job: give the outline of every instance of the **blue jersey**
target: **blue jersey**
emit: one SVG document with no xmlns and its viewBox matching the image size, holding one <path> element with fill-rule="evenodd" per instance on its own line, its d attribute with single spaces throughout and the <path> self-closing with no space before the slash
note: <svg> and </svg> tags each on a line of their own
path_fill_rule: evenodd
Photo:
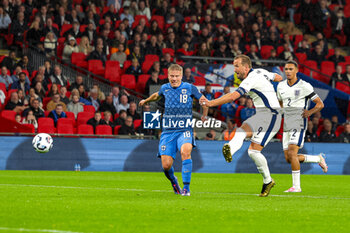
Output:
<svg viewBox="0 0 350 233">
<path fill-rule="evenodd" d="M 187 130 L 192 128 L 191 121 L 192 123 L 192 107 L 193 97 L 199 99 L 202 95 L 195 86 L 189 83 L 182 82 L 179 87 L 175 88 L 171 87 L 170 83 L 164 84 L 162 85 L 160 91 L 157 93 L 165 98 L 165 110 L 164 110 L 162 123 L 163 131 L 168 130 Z"/>
</svg>

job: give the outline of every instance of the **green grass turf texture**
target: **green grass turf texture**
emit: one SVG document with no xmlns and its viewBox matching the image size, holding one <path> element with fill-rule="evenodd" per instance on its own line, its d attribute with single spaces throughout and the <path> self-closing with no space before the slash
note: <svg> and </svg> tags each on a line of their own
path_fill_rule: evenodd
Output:
<svg viewBox="0 0 350 233">
<path fill-rule="evenodd" d="M 31 229 L 45 229 L 78 232 L 232 232 L 350 232 L 350 176 L 314 175 L 301 175 L 303 193 L 287 193 L 282 192 L 291 186 L 291 175 L 272 174 L 276 184 L 268 198 L 257 197 L 261 189 L 262 179 L 259 174 L 208 174 L 194 173 L 192 177 L 191 190 L 191 197 L 184 197 L 173 194 L 170 184 L 162 173 L 116 172 L 68 172 L 46 171 L 0 171 L 0 232 L 16 232 L 18 228 Z M 180 181 L 181 174 L 177 174 Z"/>
</svg>

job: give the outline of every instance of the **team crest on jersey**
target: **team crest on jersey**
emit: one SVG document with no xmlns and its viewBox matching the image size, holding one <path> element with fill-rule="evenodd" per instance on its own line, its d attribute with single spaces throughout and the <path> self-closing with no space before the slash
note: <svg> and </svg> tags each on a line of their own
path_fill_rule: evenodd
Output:
<svg viewBox="0 0 350 233">
<path fill-rule="evenodd" d="M 186 89 L 182 89 L 182 94 L 186 94 L 187 92 L 187 90 Z"/>
<path fill-rule="evenodd" d="M 297 98 L 300 94 L 300 90 L 295 90 L 295 95 Z"/>
<path fill-rule="evenodd" d="M 162 151 L 165 151 L 166 150 L 166 146 L 164 145 L 162 145 L 161 148 Z"/>
</svg>

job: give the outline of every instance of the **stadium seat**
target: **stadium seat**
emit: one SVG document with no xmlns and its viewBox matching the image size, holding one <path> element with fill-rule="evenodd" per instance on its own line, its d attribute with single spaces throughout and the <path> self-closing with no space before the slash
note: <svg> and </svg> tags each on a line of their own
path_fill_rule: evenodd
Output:
<svg viewBox="0 0 350 233">
<path fill-rule="evenodd" d="M 338 138 L 340 134 L 344 132 L 344 128 L 346 127 L 343 126 L 338 126 L 335 132 L 335 133 Z"/>
<path fill-rule="evenodd" d="M 136 88 L 136 80 L 134 75 L 127 74 L 123 74 L 121 77 L 121 86 L 122 86 L 129 89 L 135 90 Z"/>
<path fill-rule="evenodd" d="M 271 50 L 275 48 L 274 47 L 269 45 L 265 45 L 261 46 L 261 53 L 260 51 L 262 59 L 267 59 L 269 58 L 271 54 Z"/>
<path fill-rule="evenodd" d="M 300 35 L 295 35 L 294 40 L 294 47 L 297 48 L 299 43 L 304 39 L 304 37 L 301 33 Z"/>
<path fill-rule="evenodd" d="M 295 57 L 296 56 L 299 63 L 303 63 L 306 59 L 307 61 L 307 55 L 304 53 L 295 53 Z"/>
<path fill-rule="evenodd" d="M 54 122 L 52 118 L 44 117 L 42 117 L 38 119 L 38 133 L 47 133 L 52 134 L 56 133 L 56 128 L 55 130 Z"/>
<path fill-rule="evenodd" d="M 77 134 L 87 135 L 91 135 L 94 134 L 93 126 L 86 124 L 82 124 L 78 126 L 77 130 Z"/>
<path fill-rule="evenodd" d="M 96 127 L 95 134 L 98 135 L 112 135 L 112 128 L 108 125 L 99 125 L 97 126 Z"/>
<path fill-rule="evenodd" d="M 107 61 L 106 64 L 105 75 L 104 77 L 112 82 L 115 82 L 120 84 L 121 80 L 120 75 L 121 77 L 121 73 L 120 64 L 118 61 Z"/>
<path fill-rule="evenodd" d="M 63 24 L 61 28 L 60 36 L 63 37 L 64 33 L 70 29 L 72 28 L 72 24 Z"/>
<path fill-rule="evenodd" d="M 142 120 L 141 119 L 137 119 L 133 121 L 134 127 L 135 131 L 136 130 L 141 126 L 142 122 Z"/>
<path fill-rule="evenodd" d="M 350 56 L 345 56 L 345 62 L 350 64 Z"/>
<path fill-rule="evenodd" d="M 89 71 L 95 74 L 99 75 L 104 76 L 105 70 L 103 66 L 103 64 L 101 60 L 89 60 L 88 63 L 88 71 Z"/>
<path fill-rule="evenodd" d="M 79 67 L 86 68 L 88 67 L 88 62 L 84 59 L 86 59 L 86 55 L 83 53 L 77 53 L 73 52 L 71 56 L 71 63 Z"/>
<path fill-rule="evenodd" d="M 83 108 L 84 108 L 84 112 L 90 112 L 94 113 L 96 110 L 94 106 L 90 105 L 84 105 Z"/>
<path fill-rule="evenodd" d="M 165 22 L 164 16 L 157 15 L 153 15 L 151 18 L 151 21 L 156 20 L 158 24 L 158 27 L 162 30 L 164 30 Z"/>
<path fill-rule="evenodd" d="M 240 114 L 241 110 L 245 107 L 241 105 L 239 106 L 238 107 L 235 114 L 235 121 L 237 125 L 237 127 L 240 127 L 242 123 L 241 121 Z"/>
<path fill-rule="evenodd" d="M 73 128 L 75 124 L 75 120 L 73 120 L 69 118 L 59 118 L 57 122 L 57 127 L 59 127 L 61 125 L 71 125 Z"/>
<path fill-rule="evenodd" d="M 143 75 L 139 75 L 138 78 L 136 86 L 136 91 L 140 93 L 145 93 L 145 87 L 147 82 L 151 76 L 152 75 L 145 74 L 141 74 Z"/>
<path fill-rule="evenodd" d="M 92 112 L 79 112 L 77 116 L 77 124 L 78 126 L 82 124 L 86 124 L 88 120 L 94 117 L 94 113 Z"/>
<path fill-rule="evenodd" d="M 329 61 L 323 61 L 321 64 L 321 73 L 322 73 L 328 76 L 332 76 L 332 75 L 335 71 L 335 66 L 333 62 Z M 325 77 L 327 76 L 321 75 Z M 330 79 L 330 77 L 327 78 Z"/>
<path fill-rule="evenodd" d="M 312 71 L 312 74 L 314 74 L 316 70 L 317 72 L 318 70 L 317 62 L 312 60 L 307 60 L 305 61 L 304 62 L 304 67 L 303 71 L 305 75 L 310 76 Z M 310 70 L 310 68 L 312 69 L 314 70 Z"/>
<path fill-rule="evenodd" d="M 72 124 L 59 124 L 57 127 L 57 133 L 60 134 L 74 134 L 74 128 Z"/>
<path fill-rule="evenodd" d="M 54 122 L 52 118 L 46 117 L 42 117 L 37 120 L 39 126 L 40 125 L 49 125 L 54 126 Z"/>
<path fill-rule="evenodd" d="M 162 51 L 163 55 L 167 53 L 168 53 L 173 57 L 175 55 L 175 51 L 173 49 L 169 48 L 163 48 Z"/>
<path fill-rule="evenodd" d="M 12 110 L 4 110 L 1 112 L 1 116 L 7 119 L 11 120 L 15 120 L 15 116 L 18 114 L 14 111 Z"/>
<path fill-rule="evenodd" d="M 0 83 L 0 91 L 1 89 L 4 93 L 6 97 L 7 95 L 7 91 L 5 83 Z"/>
<path fill-rule="evenodd" d="M 336 85 L 336 89 L 337 89 L 344 92 L 348 94 L 350 94 L 350 88 L 349 84 L 346 84 L 341 82 L 337 82 Z"/>
<path fill-rule="evenodd" d="M 121 125 L 116 125 L 114 128 L 114 135 L 118 135 L 119 133 L 119 131 L 121 127 Z"/>
<path fill-rule="evenodd" d="M 197 76 L 193 78 L 195 79 L 195 81 L 194 85 L 198 86 L 201 85 L 205 85 L 206 83 L 206 79 L 202 77 Z"/>
<path fill-rule="evenodd" d="M 215 92 L 214 97 L 215 99 L 220 97 L 222 94 L 222 92 Z"/>
<path fill-rule="evenodd" d="M 69 111 L 65 112 L 68 119 L 71 119 L 75 121 L 75 116 L 73 112 L 67 112 Z"/>
<path fill-rule="evenodd" d="M 159 61 L 159 56 L 157 55 L 151 54 L 147 54 L 146 56 L 145 54 L 145 59 L 143 63 L 142 64 L 142 69 L 143 73 L 147 73 L 152 66 L 155 61 Z"/>
<path fill-rule="evenodd" d="M 7 93 L 7 99 L 10 99 L 11 98 L 11 94 L 14 92 L 17 92 L 19 90 L 17 89 L 9 89 Z"/>
<path fill-rule="evenodd" d="M 144 18 L 146 21 L 146 25 L 149 26 L 149 23 L 147 17 L 144 15 L 135 15 L 133 24 L 132 25 L 132 29 L 133 29 L 138 25 L 141 18 Z"/>
<path fill-rule="evenodd" d="M 21 128 L 21 131 L 19 132 L 24 133 L 35 133 L 35 128 L 33 124 L 21 124 L 26 127 Z"/>
</svg>

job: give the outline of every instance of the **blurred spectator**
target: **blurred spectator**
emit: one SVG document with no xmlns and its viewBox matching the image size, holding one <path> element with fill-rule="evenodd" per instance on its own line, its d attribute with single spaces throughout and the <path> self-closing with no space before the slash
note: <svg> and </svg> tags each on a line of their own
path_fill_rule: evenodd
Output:
<svg viewBox="0 0 350 233">
<path fill-rule="evenodd" d="M 214 140 L 214 136 L 210 133 L 207 133 L 204 139 L 205 140 Z"/>
<path fill-rule="evenodd" d="M 33 22 L 30 27 L 30 28 L 27 33 L 27 41 L 31 44 L 35 46 L 36 44 L 40 42 L 41 37 L 45 35 L 43 33 L 42 31 L 39 26 L 40 26 L 38 21 L 33 21 Z"/>
<path fill-rule="evenodd" d="M 157 37 L 154 35 L 152 35 L 146 48 L 145 54 L 154 54 L 160 56 L 162 55 L 162 52 L 160 48 L 157 43 Z"/>
<path fill-rule="evenodd" d="M 83 105 L 91 105 L 91 102 L 90 102 L 80 95 L 80 93 L 78 89 L 73 89 L 71 92 L 71 96 L 74 95 L 78 95 L 79 97 L 79 102 Z"/>
<path fill-rule="evenodd" d="M 4 91 L 0 89 L 0 102 L 2 106 L 5 102 L 6 97 Z"/>
<path fill-rule="evenodd" d="M 112 89 L 112 93 L 113 105 L 115 108 L 118 113 L 118 108 L 120 96 L 120 90 L 118 86 L 114 86 Z"/>
<path fill-rule="evenodd" d="M 320 46 L 319 44 L 315 46 L 315 50 L 311 52 L 310 56 L 307 58 L 310 60 L 316 61 L 318 65 L 318 68 L 322 67 L 321 66 L 322 61 L 325 61 L 326 59 L 326 57 L 322 50 L 321 44 Z"/>
<path fill-rule="evenodd" d="M 326 39 L 325 37 L 324 39 L 324 35 L 320 32 L 317 32 L 316 35 L 316 41 L 315 41 L 312 43 L 312 47 L 316 48 L 316 45 L 320 45 L 322 49 L 322 53 L 326 56 L 328 53 L 328 43 Z"/>
<path fill-rule="evenodd" d="M 92 52 L 91 52 L 87 58 L 87 60 L 101 60 L 103 64 L 104 65 L 107 59 L 106 53 L 103 50 L 103 44 L 97 44 L 96 48 L 97 49 Z"/>
<path fill-rule="evenodd" d="M 95 108 L 96 112 L 98 110 L 101 104 L 101 103 L 98 97 L 98 90 L 94 89 L 91 89 L 90 91 L 90 95 L 87 99 L 88 101 L 92 103 L 92 104 Z"/>
<path fill-rule="evenodd" d="M 340 134 L 339 138 L 338 136 L 338 141 L 342 143 L 350 143 L 350 124 L 348 121 L 346 124 L 345 122 L 344 128 L 344 132 Z"/>
<path fill-rule="evenodd" d="M 154 71 L 155 72 L 152 72 L 151 76 L 146 83 L 145 88 L 145 93 L 146 91 L 147 95 L 151 95 L 152 94 L 151 91 L 150 86 L 153 85 L 161 85 L 163 84 L 162 80 L 159 80 L 158 76 L 158 72 Z"/>
<path fill-rule="evenodd" d="M 148 5 L 148 1 L 146 2 L 142 0 L 140 2 L 139 0 L 137 15 L 145 15 L 149 21 L 150 19 L 151 21 L 151 13 L 150 9 Z M 147 2 L 147 6 L 146 4 Z"/>
<path fill-rule="evenodd" d="M 278 57 L 283 60 L 285 61 L 294 60 L 295 60 L 296 57 L 292 49 L 291 51 L 290 48 L 287 43 L 284 43 L 283 46 L 284 50 L 282 51 Z"/>
<path fill-rule="evenodd" d="M 236 111 L 238 106 L 237 105 L 235 102 L 231 102 L 229 103 L 223 104 L 221 107 L 221 112 L 222 116 L 223 116 L 227 119 L 234 118 L 235 116 Z"/>
<path fill-rule="evenodd" d="M 55 65 L 54 70 L 53 76 L 52 74 L 50 77 L 51 83 L 56 84 L 63 86 L 67 86 L 68 82 L 68 78 L 62 74 L 62 71 L 59 65 Z"/>
<path fill-rule="evenodd" d="M 9 56 L 5 56 L 1 64 L 1 67 L 5 66 L 10 72 L 11 74 L 15 70 L 17 62 L 16 57 L 16 52 L 14 51 L 9 51 Z"/>
<path fill-rule="evenodd" d="M 82 37 L 84 36 L 88 37 L 88 38 L 90 42 L 94 41 L 97 37 L 97 33 L 94 27 L 94 23 L 90 22 L 83 33 L 82 32 Z"/>
<path fill-rule="evenodd" d="M 309 57 L 311 52 L 310 46 L 307 39 L 305 37 L 299 44 L 297 50 L 296 48 L 296 53 L 304 53 L 308 56 L 306 57 Z"/>
<path fill-rule="evenodd" d="M 22 89 L 18 89 L 17 91 L 18 95 L 18 100 L 21 104 L 22 102 L 25 107 L 29 106 L 28 105 L 28 102 L 26 98 L 25 99 L 25 94 L 23 90 Z"/>
<path fill-rule="evenodd" d="M 144 56 L 141 52 L 141 47 L 139 45 L 135 45 L 132 50 L 132 51 L 128 56 L 128 60 L 130 60 L 137 59 L 139 63 L 139 65 L 140 63 L 141 65 L 144 60 Z"/>
<path fill-rule="evenodd" d="M 64 24 L 70 24 L 72 23 L 72 19 L 71 15 L 67 14 L 66 13 L 64 7 L 60 6 L 58 10 L 58 14 L 56 14 L 54 18 L 54 22 L 61 28 Z"/>
<path fill-rule="evenodd" d="M 117 113 L 116 109 L 113 104 L 113 99 L 112 95 L 109 95 L 105 98 L 107 99 L 102 103 L 100 107 L 100 111 L 103 112 L 107 111 L 111 112 L 113 116 Z"/>
<path fill-rule="evenodd" d="M 71 96 L 71 99 L 67 106 L 67 110 L 70 112 L 73 112 L 75 116 L 76 119 L 79 112 L 83 112 L 84 110 L 82 103 L 79 102 L 80 97 L 78 96 L 80 95 L 75 94 Z"/>
<path fill-rule="evenodd" d="M 133 15 L 130 14 L 129 8 L 130 7 L 127 6 L 123 7 L 123 13 L 121 13 L 120 18 L 121 20 L 125 20 L 123 19 L 127 18 L 129 22 L 129 26 L 131 27 L 134 21 L 134 19 Z"/>
<path fill-rule="evenodd" d="M 227 122 L 227 129 L 223 131 L 222 135 L 221 136 L 221 140 L 230 141 L 234 136 L 236 130 L 235 129 L 236 124 L 234 120 L 235 119 L 227 119 L 226 124 Z"/>
<path fill-rule="evenodd" d="M 341 49 L 339 48 L 335 48 L 334 53 L 335 51 L 335 54 L 329 57 L 328 60 L 334 62 L 335 66 L 339 63 L 341 62 L 345 62 L 345 60 L 344 56 L 341 55 L 340 52 L 341 54 Z"/>
<path fill-rule="evenodd" d="M 80 43 L 78 46 L 78 52 L 83 53 L 86 55 L 90 54 L 91 53 L 93 49 L 90 45 L 89 38 L 86 36 L 82 36 Z"/>
<path fill-rule="evenodd" d="M 163 32 L 161 30 L 158 26 L 158 22 L 156 20 L 152 20 L 151 23 L 150 29 L 149 30 L 149 34 L 152 35 L 157 35 Z"/>
<path fill-rule="evenodd" d="M 46 97 L 46 92 L 44 88 L 43 87 L 42 82 L 39 81 L 38 83 L 37 81 L 34 87 L 35 91 L 35 94 L 39 96 L 42 100 Z"/>
<path fill-rule="evenodd" d="M 162 69 L 161 68 L 160 63 L 159 61 L 155 61 L 150 69 L 148 70 L 147 74 L 152 74 L 153 72 L 157 72 L 158 75 L 162 75 L 164 74 Z"/>
<path fill-rule="evenodd" d="M 15 117 L 15 121 L 20 124 L 22 124 L 22 118 L 20 114 L 16 114 Z"/>
<path fill-rule="evenodd" d="M 0 6 L 0 33 L 8 33 L 8 28 L 12 21 L 8 13 L 4 11 L 4 10 L 2 6 Z"/>
<path fill-rule="evenodd" d="M 44 63 L 45 73 L 44 71 L 44 76 L 47 83 L 50 83 L 51 82 L 50 77 L 50 76 L 54 74 L 53 68 L 51 66 L 51 62 L 48 60 L 47 59 Z M 39 68 L 39 74 L 40 72 L 40 66 Z"/>
<path fill-rule="evenodd" d="M 230 49 L 231 55 L 231 56 L 235 57 L 236 56 L 242 54 L 242 52 L 239 47 L 239 44 L 235 43 L 232 45 L 231 51 Z"/>
<path fill-rule="evenodd" d="M 315 5 L 314 10 L 308 13 L 310 13 L 312 12 L 312 23 L 316 30 L 318 31 L 322 31 L 327 25 L 327 20 L 330 16 L 331 18 L 331 12 L 327 6 L 327 0 L 319 0 L 319 1 L 315 3 Z"/>
<path fill-rule="evenodd" d="M 26 21 L 25 23 L 25 17 L 23 12 L 19 12 L 17 15 L 17 19 L 12 22 L 11 27 L 11 34 L 15 35 L 14 36 L 14 41 L 19 41 L 17 42 L 24 41 L 24 37 L 23 36 L 25 31 L 28 30 L 28 26 Z"/>
<path fill-rule="evenodd" d="M 133 119 L 133 121 L 139 119 L 141 119 L 140 113 L 139 115 L 136 111 L 137 107 L 137 106 L 135 102 L 130 102 L 129 104 L 129 108 L 127 110 L 127 115 L 132 117 Z"/>
<path fill-rule="evenodd" d="M 105 125 L 109 125 L 113 130 L 114 126 L 115 126 L 113 121 L 111 112 L 107 111 L 105 111 L 104 114 L 104 118 L 103 120 Z"/>
<path fill-rule="evenodd" d="M 28 55 L 23 55 L 21 59 L 17 64 L 17 66 L 22 66 L 20 67 L 24 70 L 26 70 L 30 73 L 28 74 L 32 74 L 32 73 L 34 70 L 34 68 L 32 64 L 28 62 L 30 61 L 29 60 Z"/>
<path fill-rule="evenodd" d="M 346 70 L 344 74 L 343 75 L 343 81 L 350 82 L 350 64 L 346 65 Z"/>
<path fill-rule="evenodd" d="M 165 45 L 166 43 L 166 48 L 170 48 L 174 50 L 175 52 L 179 47 L 179 42 L 180 41 L 176 40 L 176 36 L 175 33 L 172 32 L 168 34 L 166 38 Z"/>
<path fill-rule="evenodd" d="M 7 66 L 2 66 L 1 70 L 0 79 L 0 83 L 4 83 L 6 85 L 6 89 L 10 88 L 9 87 L 9 84 L 10 86 L 13 82 L 13 79 L 8 75 L 8 71 L 6 67 Z"/>
<path fill-rule="evenodd" d="M 124 45 L 125 44 L 120 43 L 118 46 L 118 50 L 117 52 L 112 54 L 110 58 L 110 60 L 115 61 L 119 61 L 120 65 L 120 67 L 123 67 L 124 62 L 127 60 L 127 56 L 125 52 Z"/>
<path fill-rule="evenodd" d="M 58 85 L 54 83 L 53 85 L 52 83 L 50 90 L 48 92 L 47 96 L 50 97 L 51 97 L 56 94 L 59 94 L 59 90 Z"/>
<path fill-rule="evenodd" d="M 221 42 L 219 45 L 219 48 L 216 50 L 215 51 L 213 55 L 215 57 L 217 57 L 230 58 L 231 56 L 230 52 L 227 49 L 227 44 L 225 42 Z"/>
<path fill-rule="evenodd" d="M 243 123 L 243 121 L 244 121 L 250 117 L 254 115 L 255 115 L 256 111 L 254 107 L 254 106 L 253 102 L 251 98 L 247 98 L 246 103 L 246 107 L 242 109 L 241 109 L 240 113 L 240 117 Z"/>
<path fill-rule="evenodd" d="M 62 60 L 68 63 L 70 63 L 72 54 L 73 52 L 75 53 L 79 52 L 79 49 L 76 43 L 76 39 L 74 37 L 70 37 L 67 44 L 64 47 L 62 58 Z"/>
<path fill-rule="evenodd" d="M 127 74 L 131 74 L 135 76 L 137 79 L 139 75 L 143 73 L 140 65 L 138 59 L 134 58 L 133 60 L 132 58 L 132 65 L 129 67 L 128 68 L 125 73 Z"/>
<path fill-rule="evenodd" d="M 210 50 L 209 50 L 206 42 L 202 42 L 200 45 L 196 55 L 198 56 L 205 57 L 210 57 L 211 55 L 211 54 Z M 202 62 L 208 63 L 208 61 L 209 60 L 206 59 L 202 60 Z"/>
<path fill-rule="evenodd" d="M 101 113 L 100 111 L 96 111 L 93 118 L 89 119 L 87 122 L 87 124 L 92 125 L 94 129 L 94 132 L 96 127 L 96 126 L 100 125 L 104 125 L 105 124 L 102 118 L 101 117 Z"/>
<path fill-rule="evenodd" d="M 60 99 L 60 95 L 58 93 L 53 95 L 52 100 L 49 101 L 46 107 L 47 112 L 48 111 L 52 111 L 57 107 L 55 106 L 59 105 L 64 109 L 62 110 L 66 112 L 67 110 L 65 103 L 63 103 Z"/>
<path fill-rule="evenodd" d="M 214 99 L 214 95 L 211 89 L 211 84 L 207 83 L 205 86 L 205 90 L 201 93 L 209 100 L 213 100 Z"/>
<path fill-rule="evenodd" d="M 162 71 L 164 69 L 168 69 L 171 64 L 173 64 L 171 55 L 169 54 L 171 53 L 165 53 L 162 59 L 161 60 L 161 67 Z"/>
<path fill-rule="evenodd" d="M 255 64 L 258 66 L 262 66 L 262 63 L 260 62 L 261 58 L 260 52 L 257 49 L 257 48 L 256 44 L 251 44 L 250 47 L 250 52 L 246 55 L 248 56 L 252 59 L 255 60 Z"/>
<path fill-rule="evenodd" d="M 342 66 L 338 65 L 337 64 L 335 72 L 332 74 L 331 79 L 329 85 L 331 85 L 334 89 L 335 87 L 337 82 L 339 82 L 343 81 Z"/>
<path fill-rule="evenodd" d="M 16 92 L 12 92 L 10 98 L 10 99 L 7 103 L 5 107 L 5 110 L 12 110 L 18 113 L 20 113 L 26 108 L 19 100 L 18 93 Z"/>
<path fill-rule="evenodd" d="M 66 107 L 61 104 L 57 104 L 54 109 L 55 110 L 52 110 L 46 109 L 51 112 L 49 113 L 48 117 L 53 119 L 54 121 L 55 127 L 57 126 L 57 122 L 59 118 L 65 118 L 67 117 L 65 112 Z"/>
<path fill-rule="evenodd" d="M 11 77 L 13 82 L 17 82 L 19 80 L 19 76 L 21 72 L 22 74 L 22 70 L 21 66 L 17 65 L 15 70 L 12 76 Z M 31 84 L 30 83 L 29 77 L 28 79 L 26 72 L 25 74 L 25 81 L 27 84 Z"/>
<path fill-rule="evenodd" d="M 30 86 L 26 81 L 26 74 L 23 72 L 22 71 L 19 75 L 19 80 L 16 81 L 12 83 L 11 89 L 20 89 L 24 91 L 25 93 L 29 91 L 30 87 Z"/>
<path fill-rule="evenodd" d="M 121 127 L 119 131 L 119 135 L 136 135 L 136 134 L 133 124 L 133 118 L 131 116 L 127 116 L 124 123 Z"/>
<path fill-rule="evenodd" d="M 32 110 L 29 110 L 27 113 L 26 117 L 23 119 L 22 124 L 32 124 L 36 130 L 38 127 L 38 125 L 36 117 L 34 115 Z"/>
<path fill-rule="evenodd" d="M 317 131 L 317 127 L 314 127 L 313 123 L 312 121 L 308 121 L 308 125 L 307 130 L 305 136 L 305 141 L 308 142 L 316 142 L 318 141 L 318 137 L 316 131 Z"/>
<path fill-rule="evenodd" d="M 84 20 L 84 24 L 88 25 L 88 29 L 89 31 L 94 30 L 96 30 L 97 26 L 99 26 L 99 16 L 96 14 L 91 10 L 89 10 L 86 15 L 85 19 Z M 91 38 L 89 36 L 89 38 L 91 42 Z"/>
<path fill-rule="evenodd" d="M 83 77 L 81 75 L 77 75 L 75 79 L 75 82 L 70 85 L 69 90 L 70 91 L 72 91 L 74 89 L 78 89 L 80 85 L 84 85 L 83 81 Z"/>
<path fill-rule="evenodd" d="M 192 84 L 195 83 L 195 80 L 192 74 L 191 69 L 192 68 L 187 67 L 189 68 L 185 68 L 184 73 L 184 75 L 182 79 L 183 82 L 187 82 Z"/>
<path fill-rule="evenodd" d="M 277 57 L 277 53 L 275 49 L 272 49 L 270 52 L 270 57 L 267 59 L 272 61 L 276 61 L 281 60 Z M 277 66 L 280 64 L 276 63 L 268 63 L 269 66 Z"/>
<path fill-rule="evenodd" d="M 43 36 L 45 36 L 50 32 L 54 34 L 55 38 L 58 38 L 60 36 L 59 32 L 57 28 L 53 26 L 53 23 L 52 18 L 49 17 L 46 22 L 46 25 L 43 30 Z"/>
<path fill-rule="evenodd" d="M 98 95 L 98 99 L 101 101 L 104 101 L 106 99 L 105 94 L 101 91 L 99 86 L 98 84 L 94 84 L 92 88 L 97 90 Z"/>
<path fill-rule="evenodd" d="M 244 95 L 242 96 L 238 99 L 238 105 L 241 106 L 246 106 L 246 103 L 247 97 Z"/>
<path fill-rule="evenodd" d="M 335 132 L 340 124 L 339 125 L 338 116 L 337 115 L 333 115 L 331 118 L 332 127 L 332 131 L 334 131 Z"/>
<path fill-rule="evenodd" d="M 327 118 L 325 120 L 324 118 L 323 124 L 324 128 L 320 134 L 319 139 L 320 142 L 334 142 L 336 138 L 336 136 L 333 130 L 332 129 L 332 125 L 331 121 Z"/>
<path fill-rule="evenodd" d="M 62 86 L 59 91 L 60 99 L 61 101 L 67 105 L 69 102 L 69 98 L 67 96 L 67 90 L 66 86 Z"/>
<path fill-rule="evenodd" d="M 270 32 L 269 37 L 264 39 L 262 43 L 264 44 L 262 45 L 268 45 L 273 46 L 276 50 L 279 45 L 279 39 L 276 34 L 276 33 L 271 32 L 273 31 L 271 27 L 269 30 Z"/>
<path fill-rule="evenodd" d="M 127 112 L 125 110 L 121 110 L 119 113 L 119 116 L 116 120 L 115 118 L 114 125 L 123 125 L 125 121 L 127 116 Z"/>
<path fill-rule="evenodd" d="M 120 103 L 118 104 L 117 111 L 118 113 L 122 110 L 128 111 L 127 110 L 129 107 L 128 99 L 126 95 L 122 95 L 120 98 Z"/>
<path fill-rule="evenodd" d="M 54 56 L 56 52 L 57 44 L 57 40 L 53 32 L 48 32 L 44 40 L 44 44 L 45 52 L 50 56 Z"/>
</svg>

